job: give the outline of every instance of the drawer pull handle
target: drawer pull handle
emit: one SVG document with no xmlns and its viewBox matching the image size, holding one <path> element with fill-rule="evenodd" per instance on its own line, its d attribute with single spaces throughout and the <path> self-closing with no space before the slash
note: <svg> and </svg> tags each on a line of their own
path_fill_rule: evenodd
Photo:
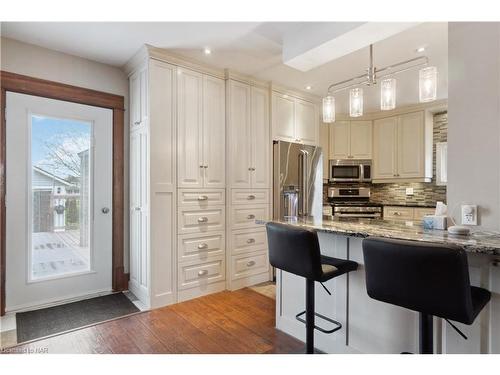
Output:
<svg viewBox="0 0 500 375">
<path fill-rule="evenodd" d="M 202 243 L 197 246 L 200 250 L 208 248 L 208 245 L 206 243 Z"/>
<path fill-rule="evenodd" d="M 402 215 L 401 214 L 401 213 L 396 211 L 396 212 L 393 213 L 393 215 L 398 216 Z"/>
<path fill-rule="evenodd" d="M 199 271 L 198 272 L 198 277 L 200 277 L 204 276 L 208 274 L 208 270 L 201 270 Z"/>
<path fill-rule="evenodd" d="M 198 220 L 199 223 L 203 223 L 208 222 L 208 218 L 206 217 L 199 217 Z"/>
<path fill-rule="evenodd" d="M 197 197 L 198 201 L 204 201 L 208 200 L 208 196 L 204 195 L 201 195 Z"/>
<path fill-rule="evenodd" d="M 254 238 L 250 238 L 245 241 L 249 244 L 255 243 L 255 239 Z"/>
<path fill-rule="evenodd" d="M 254 200 L 256 198 L 255 195 L 248 195 L 247 199 L 250 200 Z"/>
<path fill-rule="evenodd" d="M 255 261 L 252 260 L 252 261 L 247 262 L 246 265 L 247 267 L 251 267 L 255 265 Z"/>
<path fill-rule="evenodd" d="M 251 220 L 249 219 L 255 219 L 255 215 L 254 214 L 249 214 L 247 217 L 247 219 Z"/>
</svg>

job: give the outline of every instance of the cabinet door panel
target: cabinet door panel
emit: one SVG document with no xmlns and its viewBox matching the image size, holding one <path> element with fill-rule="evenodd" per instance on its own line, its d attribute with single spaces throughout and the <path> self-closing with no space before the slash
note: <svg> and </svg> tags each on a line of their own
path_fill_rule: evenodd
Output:
<svg viewBox="0 0 500 375">
<path fill-rule="evenodd" d="M 294 112 L 294 99 L 278 93 L 273 93 L 272 97 L 273 103 L 272 109 L 273 111 L 272 115 L 273 139 L 276 140 L 283 139 L 281 140 L 295 141 Z"/>
<path fill-rule="evenodd" d="M 350 121 L 350 134 L 349 138 L 350 150 L 350 154 L 351 158 L 358 159 L 372 159 L 372 121 Z"/>
<path fill-rule="evenodd" d="M 187 70 L 181 69 L 178 75 L 178 127 L 177 131 L 178 135 L 178 187 L 203 187 L 203 182 L 204 168 L 199 166 L 203 166 L 202 143 L 203 123 L 202 118 L 203 82 L 203 78 L 201 74 Z"/>
<path fill-rule="evenodd" d="M 337 121 L 330 125 L 329 134 L 329 159 L 347 159 L 349 155 L 349 121 Z"/>
<path fill-rule="evenodd" d="M 424 121 L 423 112 L 416 112 L 400 116 L 398 128 L 398 178 L 413 178 L 424 177 Z"/>
<path fill-rule="evenodd" d="M 323 179 L 324 181 L 328 179 L 329 169 L 328 163 L 329 159 L 329 132 L 330 124 L 324 123 L 320 123 L 320 138 L 319 136 L 320 147 L 322 148 L 323 158 Z"/>
<path fill-rule="evenodd" d="M 145 69 L 140 72 L 140 117 L 141 125 L 145 125 L 146 121 L 148 117 L 148 109 L 149 105 L 148 100 L 149 100 L 148 95 L 148 71 L 149 70 Z"/>
<path fill-rule="evenodd" d="M 251 176 L 250 168 L 252 163 L 251 158 L 251 116 L 250 112 L 251 104 L 251 99 L 250 86 L 245 84 L 234 81 L 229 81 L 228 96 L 229 103 L 228 124 L 228 161 L 229 183 L 231 187 L 240 187 L 249 188 L 251 185 L 250 175 Z"/>
<path fill-rule="evenodd" d="M 373 167 L 374 171 L 373 175 L 373 179 L 392 179 L 396 177 L 397 170 L 396 163 L 396 140 L 398 121 L 398 117 L 391 117 L 374 121 L 374 154 Z"/>
<path fill-rule="evenodd" d="M 301 142 L 308 144 L 316 145 L 318 142 L 319 120 L 317 111 L 316 107 L 313 103 L 307 102 L 299 99 L 295 99 L 295 134 L 297 139 Z"/>
<path fill-rule="evenodd" d="M 270 136 L 269 111 L 269 96 L 267 90 L 253 87 L 251 89 L 251 149 L 252 159 L 251 184 L 253 188 L 270 188 L 270 149 L 271 145 Z"/>
<path fill-rule="evenodd" d="M 224 80 L 204 75 L 203 80 L 203 158 L 205 167 L 204 182 L 204 187 L 209 188 L 221 188 L 225 186 L 225 97 Z"/>
<path fill-rule="evenodd" d="M 140 72 L 136 72 L 129 77 L 130 84 L 130 90 L 129 94 L 130 100 L 130 124 L 131 128 L 135 127 L 140 125 L 141 118 L 141 114 L 140 112 L 141 108 L 140 101 L 141 94 L 140 93 L 141 88 L 140 85 Z"/>
</svg>

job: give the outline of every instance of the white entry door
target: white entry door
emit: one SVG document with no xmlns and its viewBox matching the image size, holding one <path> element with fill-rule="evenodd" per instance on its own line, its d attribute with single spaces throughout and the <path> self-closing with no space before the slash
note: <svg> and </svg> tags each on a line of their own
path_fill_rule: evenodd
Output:
<svg viewBox="0 0 500 375">
<path fill-rule="evenodd" d="M 6 172 L 7 182 L 6 193 L 6 311 L 14 311 L 35 308 L 50 304 L 112 291 L 112 110 L 22 94 L 8 92 L 6 100 Z"/>
</svg>

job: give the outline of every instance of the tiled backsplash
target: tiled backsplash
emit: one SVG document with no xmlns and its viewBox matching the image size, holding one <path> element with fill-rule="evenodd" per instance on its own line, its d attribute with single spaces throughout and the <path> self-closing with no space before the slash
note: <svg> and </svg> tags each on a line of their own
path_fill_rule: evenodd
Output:
<svg viewBox="0 0 500 375">
<path fill-rule="evenodd" d="M 433 181 L 430 183 L 404 183 L 374 184 L 366 185 L 371 187 L 371 201 L 386 205 L 397 204 L 404 204 L 428 206 L 434 206 L 437 201 L 441 201 L 446 202 L 446 186 L 437 186 L 435 183 L 436 159 L 436 142 L 447 142 L 447 130 L 448 126 L 447 113 L 446 112 L 434 115 L 433 142 Z M 409 196 L 406 195 L 406 188 L 414 188 L 414 194 Z M 324 197 L 326 200 L 327 185 L 324 188 Z"/>
<path fill-rule="evenodd" d="M 372 201 L 384 204 L 404 204 L 427 205 L 434 205 L 438 201 L 446 202 L 446 186 L 437 186 L 435 183 L 436 161 L 436 142 L 447 142 L 447 131 L 448 125 L 447 112 L 434 115 L 433 142 L 433 181 L 430 183 L 408 183 L 376 184 L 372 184 L 371 189 L 372 196 L 371 199 Z M 414 195 L 410 196 L 406 196 L 406 187 L 414 188 Z"/>
</svg>

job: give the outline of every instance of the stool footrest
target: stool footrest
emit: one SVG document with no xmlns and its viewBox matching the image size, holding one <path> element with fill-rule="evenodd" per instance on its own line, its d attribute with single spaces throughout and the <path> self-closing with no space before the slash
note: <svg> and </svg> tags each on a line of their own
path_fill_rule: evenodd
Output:
<svg viewBox="0 0 500 375">
<path fill-rule="evenodd" d="M 315 325 L 314 328 L 323 333 L 328 334 L 334 333 L 342 328 L 342 324 L 339 322 L 323 315 L 318 313 L 314 313 L 314 315 L 322 319 L 335 325 L 336 327 L 330 330 L 325 329 Z M 305 324 L 306 320 L 302 318 L 303 314 L 304 316 L 306 312 L 305 310 L 296 315 L 296 319 L 301 322 Z"/>
</svg>

